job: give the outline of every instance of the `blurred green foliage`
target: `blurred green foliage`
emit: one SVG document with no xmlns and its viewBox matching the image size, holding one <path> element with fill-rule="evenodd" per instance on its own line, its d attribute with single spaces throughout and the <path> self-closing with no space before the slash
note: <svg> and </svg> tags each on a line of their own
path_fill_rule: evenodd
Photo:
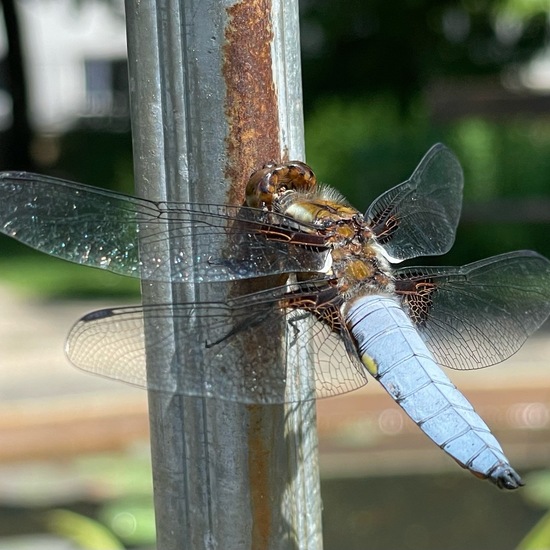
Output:
<svg viewBox="0 0 550 550">
<path fill-rule="evenodd" d="M 536 507 L 548 510 L 535 524 L 524 537 L 516 548 L 516 550 L 542 550 L 550 548 L 550 471 L 544 469 L 543 471 L 533 472 L 528 475 L 527 482 L 523 495 L 527 503 Z"/>
<path fill-rule="evenodd" d="M 102 525 L 97 521 L 68 510 L 59 509 L 50 511 L 47 515 L 47 521 L 50 531 L 59 535 L 66 539 L 71 541 L 79 548 L 83 550 L 96 550 L 100 548 L 104 550 L 124 550 L 125 547 Z"/>
<path fill-rule="evenodd" d="M 339 0 L 301 0 L 300 5 L 304 91 L 307 112 L 319 99 L 331 95 L 349 98 L 364 97 L 368 94 L 385 93 L 397 99 L 402 113 L 407 112 L 427 83 L 442 77 L 455 77 L 498 75 L 504 67 L 524 62 L 544 46 L 548 36 L 547 3 L 512 0 L 400 0 L 392 2 L 385 0 Z"/>
<path fill-rule="evenodd" d="M 84 130 L 75 130 L 61 136 L 59 146 L 61 154 L 57 163 L 53 168 L 54 175 L 79 182 L 133 194 L 133 177 L 131 135 L 125 132 L 115 132 Z"/>
</svg>

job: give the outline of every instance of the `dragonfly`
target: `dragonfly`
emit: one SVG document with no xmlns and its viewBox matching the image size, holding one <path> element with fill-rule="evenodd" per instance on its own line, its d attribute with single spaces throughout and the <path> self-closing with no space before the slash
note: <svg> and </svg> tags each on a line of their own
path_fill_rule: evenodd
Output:
<svg viewBox="0 0 550 550">
<path fill-rule="evenodd" d="M 267 163 L 249 178 L 244 204 L 236 206 L 148 200 L 23 171 L 0 173 L 0 231 L 38 250 L 69 261 L 179 288 L 199 288 L 199 298 L 99 310 L 82 317 L 71 330 L 65 347 L 70 361 L 80 369 L 158 391 L 260 404 L 282 403 L 290 399 L 285 389 L 296 381 L 291 359 L 310 358 L 314 398 L 352 391 L 374 377 L 421 430 L 459 465 L 507 490 L 524 484 L 488 427 L 439 366 L 471 370 L 499 363 L 514 354 L 550 314 L 550 260 L 532 251 L 515 251 L 456 267 L 394 267 L 407 259 L 445 254 L 453 245 L 461 210 L 464 179 L 459 159 L 445 146 L 438 143 L 427 152 L 410 178 L 385 192 L 362 214 L 329 186 L 318 184 L 313 170 L 303 162 Z M 263 359 L 278 348 L 278 368 Z M 274 345 L 266 345 L 265 335 L 284 334 Z M 148 357 L 155 357 L 160 369 L 146 369 Z M 173 333 L 171 341 L 164 332 L 167 324 Z"/>
</svg>

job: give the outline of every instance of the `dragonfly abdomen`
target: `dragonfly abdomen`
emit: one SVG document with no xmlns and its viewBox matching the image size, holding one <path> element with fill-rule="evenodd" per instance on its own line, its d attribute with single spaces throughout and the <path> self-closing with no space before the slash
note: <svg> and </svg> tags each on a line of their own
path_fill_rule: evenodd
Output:
<svg viewBox="0 0 550 550">
<path fill-rule="evenodd" d="M 346 313 L 346 321 L 356 343 L 361 360 L 368 370 L 381 384 L 413 421 L 418 424 L 422 431 L 462 466 L 478 477 L 488 478 L 501 488 L 514 489 L 523 484 L 520 477 L 511 467 L 499 443 L 465 397 L 459 391 L 439 367 L 409 318 L 396 301 L 389 297 L 376 295 L 356 299 Z"/>
</svg>

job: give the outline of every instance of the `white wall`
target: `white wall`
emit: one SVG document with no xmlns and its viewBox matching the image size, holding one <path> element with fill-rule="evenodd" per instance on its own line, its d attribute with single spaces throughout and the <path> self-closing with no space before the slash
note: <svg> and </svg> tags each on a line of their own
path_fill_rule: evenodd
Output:
<svg viewBox="0 0 550 550">
<path fill-rule="evenodd" d="M 118 59 L 126 57 L 126 39 L 122 0 L 119 9 L 113 9 L 100 0 L 87 0 L 79 3 L 74 0 L 19 0 L 18 4 L 28 80 L 31 124 L 41 132 L 60 132 L 70 127 L 82 114 L 86 114 L 85 59 Z"/>
</svg>

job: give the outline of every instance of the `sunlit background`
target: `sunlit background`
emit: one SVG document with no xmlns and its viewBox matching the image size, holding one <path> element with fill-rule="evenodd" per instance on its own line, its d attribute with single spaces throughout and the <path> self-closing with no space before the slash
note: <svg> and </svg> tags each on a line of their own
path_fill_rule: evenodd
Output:
<svg viewBox="0 0 550 550">
<path fill-rule="evenodd" d="M 404 1 L 302 0 L 301 9 L 304 103 L 308 160 L 323 181 L 339 188 L 360 211 L 385 189 L 407 178 L 429 146 L 441 140 L 454 150 L 463 164 L 466 179 L 463 218 L 452 253 L 431 263 L 461 264 L 514 249 L 533 249 L 550 256 L 550 2 L 541 0 L 412 0 Z M 138 282 L 50 259 L 4 238 L 0 239 L 0 550 L 154 548 L 154 526 L 145 392 L 76 372 L 63 356 L 63 342 L 72 323 L 88 310 L 139 300 Z M 509 458 L 529 483 L 526 488 L 507 495 L 465 472 L 429 442 L 374 383 L 355 393 L 318 402 L 325 549 L 494 549 L 549 549 L 550 467 L 550 334 L 544 329 L 507 363 L 481 372 L 450 373 L 500 439 Z M 116 0 L 2 0 L 0 24 L 0 169 L 25 169 L 127 192 L 133 187 L 123 4 Z"/>
</svg>

